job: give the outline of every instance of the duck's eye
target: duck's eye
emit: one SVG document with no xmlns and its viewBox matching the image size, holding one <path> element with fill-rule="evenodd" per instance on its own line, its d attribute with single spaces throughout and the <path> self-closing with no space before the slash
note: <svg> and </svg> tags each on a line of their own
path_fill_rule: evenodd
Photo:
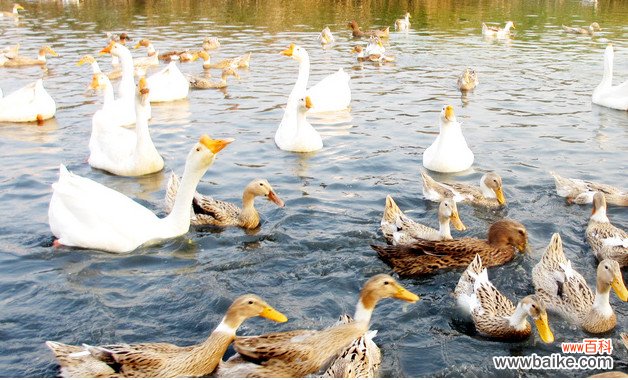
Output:
<svg viewBox="0 0 628 380">
<path fill-rule="evenodd" d="M 525 236 L 525 232 L 522 230 L 518 230 L 518 233 L 523 236 L 524 234 Z"/>
<path fill-rule="evenodd" d="M 248 303 L 250 305 L 252 305 L 254 302 L 255 301 L 249 300 Z"/>
<path fill-rule="evenodd" d="M 197 147 L 196 150 L 198 153 L 200 151 L 200 147 Z"/>
<path fill-rule="evenodd" d="M 389 281 L 385 281 L 384 284 L 385 285 L 389 285 L 390 284 Z"/>
<path fill-rule="evenodd" d="M 259 186 L 263 186 L 263 183 L 259 183 Z"/>
<path fill-rule="evenodd" d="M 605 264 L 605 269 L 609 270 L 608 269 L 610 268 L 606 265 Z"/>
</svg>

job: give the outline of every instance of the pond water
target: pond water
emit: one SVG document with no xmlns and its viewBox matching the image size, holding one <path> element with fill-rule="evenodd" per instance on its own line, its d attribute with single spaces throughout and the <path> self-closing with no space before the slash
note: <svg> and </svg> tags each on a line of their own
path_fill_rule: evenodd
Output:
<svg viewBox="0 0 628 380">
<path fill-rule="evenodd" d="M 281 329 L 321 328 L 334 322 L 343 311 L 352 313 L 361 284 L 372 275 L 391 271 L 368 245 L 384 241 L 378 229 L 386 195 L 391 194 L 410 217 L 435 227 L 437 205 L 422 199 L 420 176 L 422 151 L 436 138 L 439 111 L 445 103 L 453 105 L 476 158 L 471 171 L 453 175 L 434 174 L 436 179 L 476 183 L 485 171 L 494 170 L 502 175 L 508 206 L 494 213 L 464 205 L 458 207 L 467 231 L 453 235 L 483 237 L 490 223 L 505 216 L 522 222 L 528 229 L 532 251 L 488 273 L 494 284 L 512 299 L 532 293 L 531 272 L 553 232 L 561 232 L 568 257 L 591 285 L 597 265 L 583 236 L 591 207 L 569 205 L 555 194 L 550 169 L 568 177 L 584 178 L 628 188 L 628 113 L 591 105 L 591 93 L 601 79 L 603 52 L 609 41 L 615 45 L 615 78 L 628 80 L 628 2 L 601 0 L 595 6 L 573 0 L 361 1 L 140 1 L 86 0 L 76 3 L 26 0 L 20 23 L 0 19 L 2 44 L 20 43 L 22 52 L 33 56 L 41 44 L 51 45 L 60 55 L 50 59 L 47 68 L 0 68 L 0 87 L 6 94 L 40 77 L 58 105 L 56 117 L 42 125 L 0 123 L 0 342 L 0 376 L 57 376 L 58 367 L 43 341 L 55 340 L 73 344 L 165 341 L 185 346 L 201 341 L 217 325 L 231 300 L 243 293 L 256 292 L 290 318 L 282 326 L 258 319 L 247 321 L 238 332 L 248 335 Z M 202 133 L 236 139 L 218 158 L 199 184 L 199 192 L 238 203 L 244 186 L 255 177 L 267 178 L 287 205 L 282 210 L 263 200 L 256 202 L 264 222 L 259 230 L 192 228 L 186 236 L 126 254 L 53 247 L 46 215 L 59 164 L 130 196 L 164 216 L 164 189 L 171 170 L 181 174 L 188 149 Z M 91 69 L 74 65 L 83 54 L 95 54 L 106 45 L 105 31 L 127 31 L 133 39 L 149 38 L 159 50 L 200 48 L 204 36 L 218 36 L 222 46 L 211 55 L 214 61 L 252 51 L 251 67 L 224 90 L 191 91 L 188 100 L 153 106 L 150 134 L 167 163 L 163 172 L 139 178 L 119 178 L 91 168 L 86 162 L 92 115 L 101 105 L 100 95 L 87 93 Z M 546 371 L 495 371 L 491 356 L 560 353 L 560 342 L 577 342 L 588 335 L 554 315 L 549 318 L 557 343 L 545 346 L 537 336 L 518 343 L 495 342 L 477 336 L 455 311 L 451 295 L 461 271 L 447 271 L 423 279 L 403 279 L 402 284 L 423 297 L 413 306 L 385 300 L 376 309 L 372 325 L 383 353 L 381 376 L 587 376 L 592 372 Z M 352 99 L 350 117 L 309 119 L 323 135 L 324 149 L 308 155 L 280 151 L 272 140 L 297 74 L 297 63 L 278 53 L 294 42 L 308 49 L 311 60 L 311 84 L 342 67 L 351 75 Z M 366 28 L 391 25 L 407 10 L 413 15 L 411 32 L 392 34 L 386 46 L 398 61 L 388 65 L 359 64 L 349 51 L 354 43 L 345 24 L 353 18 Z M 481 22 L 502 24 L 509 19 L 516 23 L 513 39 L 488 41 L 481 36 Z M 481 83 L 474 92 L 462 97 L 456 87 L 456 77 L 466 66 L 476 69 Z M 610 300 L 618 316 L 618 329 L 608 334 L 618 346 L 619 332 L 628 329 L 628 308 L 613 295 Z M 563 34 L 560 24 L 585 26 L 595 21 L 604 29 L 594 37 Z M 315 38 L 326 24 L 336 36 L 336 43 L 324 51 Z M 609 207 L 612 222 L 628 229 L 628 208 Z M 618 348 L 613 355 L 617 368 L 628 368 L 627 351 Z M 200 64 L 181 64 L 184 73 L 202 73 Z M 109 69 L 109 57 L 100 57 L 102 69 Z M 12 1 L 1 0 L 2 11 L 10 9 Z"/>
</svg>

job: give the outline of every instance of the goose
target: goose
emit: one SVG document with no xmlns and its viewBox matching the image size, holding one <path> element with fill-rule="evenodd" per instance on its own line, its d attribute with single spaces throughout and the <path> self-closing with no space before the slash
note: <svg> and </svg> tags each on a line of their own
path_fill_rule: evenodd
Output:
<svg viewBox="0 0 628 380">
<path fill-rule="evenodd" d="M 622 267 L 628 266 L 628 233 L 625 231 L 611 224 L 606 214 L 606 201 L 603 193 L 597 191 L 594 196 L 593 205 L 593 211 L 586 229 L 585 234 L 587 241 L 591 247 L 596 258 L 600 261 L 607 259 L 613 259 Z"/>
<path fill-rule="evenodd" d="M 501 38 L 510 37 L 510 29 L 516 29 L 514 24 L 512 21 L 508 21 L 503 29 L 495 26 L 488 26 L 484 23 L 482 23 L 482 34 L 485 36 L 489 36 Z"/>
<path fill-rule="evenodd" d="M 304 153 L 316 151 L 322 149 L 323 145 L 322 139 L 320 135 L 306 119 L 306 113 L 312 106 L 312 101 L 308 95 L 299 99 L 295 105 L 289 102 L 285 112 L 284 117 L 275 135 L 275 143 L 281 150 Z M 296 113 L 296 120 L 290 116 Z"/>
<path fill-rule="evenodd" d="M 628 206 L 628 191 L 620 189 L 616 187 L 600 183 L 584 180 L 563 177 L 554 172 L 550 172 L 554 179 L 557 194 L 562 197 L 566 197 L 569 203 L 584 204 L 589 204 L 593 202 L 594 193 L 599 192 L 603 193 L 608 204 L 619 206 Z"/>
<path fill-rule="evenodd" d="M 459 183 L 442 183 L 436 181 L 424 171 L 421 171 L 422 183 L 422 191 L 425 198 L 434 202 L 439 202 L 446 198 L 451 198 L 458 203 L 468 203 L 474 206 L 490 208 L 497 208 L 502 206 L 507 202 L 503 193 L 502 178 L 496 172 L 488 172 L 481 177 L 479 183 L 480 187 Z"/>
<path fill-rule="evenodd" d="M 422 162 L 424 167 L 432 171 L 446 173 L 460 172 L 468 169 L 472 166 L 474 159 L 474 154 L 468 147 L 465 139 L 462 133 L 461 124 L 457 122 L 453 107 L 450 104 L 442 108 L 439 120 L 439 134 L 433 143 L 427 148 L 423 154 Z"/>
<path fill-rule="evenodd" d="M 35 121 L 40 122 L 54 117 L 56 110 L 56 103 L 44 88 L 42 78 L 17 90 L 12 93 L 5 96 L 0 96 L 0 121 L 9 122 L 31 122 Z"/>
<path fill-rule="evenodd" d="M 628 110 L 628 80 L 616 86 L 612 86 L 613 78 L 613 68 L 614 52 L 612 44 L 608 44 L 605 50 L 604 59 L 604 69 L 602 81 L 594 90 L 592 96 L 592 102 L 598 105 L 610 108 L 624 111 Z"/>
<path fill-rule="evenodd" d="M 395 20 L 395 30 L 402 31 L 408 31 L 410 27 L 411 24 L 409 19 L 411 18 L 411 14 L 407 12 L 404 16 L 404 18 L 399 19 Z"/>
<path fill-rule="evenodd" d="M 175 60 L 174 60 L 161 70 L 147 78 L 147 83 L 150 90 L 149 98 L 150 102 L 168 102 L 185 98 L 188 96 L 190 84 L 187 78 L 181 73 Z"/>
<path fill-rule="evenodd" d="M 127 47 L 117 42 L 111 41 L 105 48 L 100 51 L 101 54 L 110 54 L 119 58 L 122 75 L 118 88 L 118 97 L 111 105 L 115 111 L 113 122 L 123 126 L 131 125 L 136 122 L 135 103 L 135 89 L 133 58 Z"/>
</svg>

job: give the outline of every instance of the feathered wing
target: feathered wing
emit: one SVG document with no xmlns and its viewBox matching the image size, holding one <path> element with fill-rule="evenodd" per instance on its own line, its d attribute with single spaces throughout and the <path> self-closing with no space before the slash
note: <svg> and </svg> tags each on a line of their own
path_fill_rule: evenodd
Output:
<svg viewBox="0 0 628 380">
<path fill-rule="evenodd" d="M 598 260 L 602 260 L 608 258 L 616 260 L 622 267 L 628 265 L 628 233 L 614 226 L 610 223 L 603 223 L 590 221 L 586 231 L 587 241 L 592 248 Z"/>
<path fill-rule="evenodd" d="M 409 244 L 413 242 L 417 239 L 440 240 L 441 237 L 439 231 L 414 221 L 403 213 L 394 201 L 392 197 L 387 196 L 386 203 L 383 216 L 380 224 L 382 232 L 388 244 Z"/>
<path fill-rule="evenodd" d="M 439 202 L 446 198 L 451 198 L 457 203 L 461 202 L 463 203 L 483 198 L 481 191 L 478 187 L 464 184 L 453 184 L 443 183 L 436 181 L 424 171 L 421 171 L 423 187 L 423 194 L 425 198 L 432 201 Z"/>
<path fill-rule="evenodd" d="M 311 99 L 313 106 L 309 111 L 309 113 L 321 112 L 338 111 L 346 109 L 349 107 L 351 100 L 351 91 L 349 85 L 350 76 L 341 68 L 335 73 L 327 76 L 315 85 L 308 89 L 306 93 Z"/>
</svg>

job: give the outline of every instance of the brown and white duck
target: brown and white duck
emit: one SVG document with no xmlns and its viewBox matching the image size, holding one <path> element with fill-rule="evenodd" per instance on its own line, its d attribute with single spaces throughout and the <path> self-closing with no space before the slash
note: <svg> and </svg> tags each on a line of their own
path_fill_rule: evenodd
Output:
<svg viewBox="0 0 628 380">
<path fill-rule="evenodd" d="M 347 25 L 352 31 L 352 37 L 357 38 L 375 36 L 381 38 L 388 38 L 390 33 L 390 27 L 386 27 L 382 29 L 379 29 L 363 31 L 361 29 L 355 20 L 353 20 Z"/>
<path fill-rule="evenodd" d="M 451 198 L 458 203 L 468 203 L 477 206 L 492 208 L 500 207 L 505 204 L 506 200 L 503 193 L 501 176 L 494 172 L 488 172 L 481 177 L 479 187 L 460 183 L 445 183 L 437 182 L 424 171 L 421 171 L 424 198 L 434 202 L 439 202 L 446 198 Z"/>
<path fill-rule="evenodd" d="M 593 198 L 593 211 L 591 216 L 585 233 L 587 241 L 591 247 L 596 257 L 599 261 L 606 259 L 612 259 L 618 262 L 621 267 L 628 267 L 628 233 L 625 231 L 611 224 L 606 213 L 606 202 L 604 194 L 600 192 L 596 192 Z"/>
<path fill-rule="evenodd" d="M 13 67 L 34 66 L 38 65 L 43 66 L 47 64 L 46 55 L 59 56 L 53 49 L 48 46 L 42 46 L 39 51 L 37 58 L 30 58 L 18 55 L 11 57 L 4 56 L 7 58 L 5 62 L 4 60 L 3 66 L 8 67 Z"/>
<path fill-rule="evenodd" d="M 13 7 L 11 12 L 4 11 L 0 12 L 0 18 L 10 18 L 17 19 L 19 16 L 19 10 L 24 10 L 25 8 L 19 4 L 14 2 Z"/>
<path fill-rule="evenodd" d="M 188 76 L 189 81 L 192 88 L 201 89 L 221 89 L 227 87 L 227 79 L 229 76 L 233 76 L 238 79 L 240 79 L 239 75 L 234 67 L 229 67 L 222 70 L 221 79 L 217 81 L 212 81 L 209 77 L 205 76 Z"/>
</svg>

